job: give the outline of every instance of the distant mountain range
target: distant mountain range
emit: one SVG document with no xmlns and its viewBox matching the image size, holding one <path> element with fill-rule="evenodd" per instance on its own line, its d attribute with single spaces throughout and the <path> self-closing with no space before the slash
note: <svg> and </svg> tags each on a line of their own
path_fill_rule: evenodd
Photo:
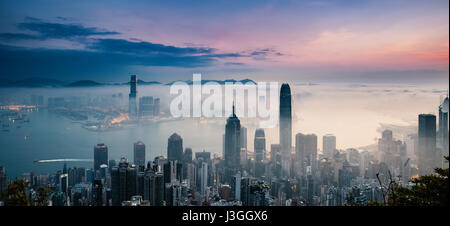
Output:
<svg viewBox="0 0 450 226">
<path fill-rule="evenodd" d="M 201 80 L 201 83 L 202 85 L 209 82 L 215 82 L 221 85 L 223 85 L 228 82 L 230 83 L 241 82 L 242 84 L 251 83 L 255 84 L 257 83 L 252 80 L 248 79 L 240 80 L 229 79 L 225 80 Z M 188 85 L 192 85 L 193 83 L 193 81 L 191 80 L 187 80 L 182 82 L 186 82 Z M 171 85 L 178 81 L 174 81 L 172 82 L 165 84 L 167 85 Z"/>
<path fill-rule="evenodd" d="M 18 87 L 39 88 L 39 87 L 43 88 L 48 87 L 48 88 L 55 87 L 87 87 L 108 86 L 112 86 L 129 85 L 131 82 L 121 83 L 101 83 L 91 80 L 81 80 L 70 83 L 54 79 L 43 78 L 37 77 L 30 78 L 16 81 L 5 79 L 0 79 L 0 87 Z M 228 82 L 234 83 L 236 82 L 240 82 L 244 84 L 248 83 L 252 83 L 257 84 L 252 80 L 248 79 L 240 80 L 228 79 L 226 80 L 202 80 L 202 84 L 209 82 L 215 82 L 222 85 Z M 138 85 L 171 85 L 178 81 L 174 81 L 164 84 L 157 81 L 148 81 L 138 80 Z M 190 85 L 193 84 L 192 80 L 186 80 L 185 82 Z"/>
<path fill-rule="evenodd" d="M 64 86 L 65 82 L 64 82 L 54 79 L 40 78 L 35 77 L 31 78 L 15 81 L 4 79 L 0 79 L 0 87 L 55 87 Z"/>
</svg>

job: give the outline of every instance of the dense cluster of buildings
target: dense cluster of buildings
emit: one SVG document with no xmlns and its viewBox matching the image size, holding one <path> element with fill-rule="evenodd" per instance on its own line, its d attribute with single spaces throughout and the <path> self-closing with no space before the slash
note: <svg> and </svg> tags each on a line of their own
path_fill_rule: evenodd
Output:
<svg viewBox="0 0 450 226">
<path fill-rule="evenodd" d="M 142 118 L 150 117 L 159 116 L 160 112 L 160 99 L 158 98 L 154 98 L 151 96 L 143 96 L 139 98 L 139 104 L 137 104 L 137 88 L 138 80 L 136 75 L 132 75 L 130 81 L 129 105 L 129 115 L 130 119 L 135 119 L 139 117 Z"/>
<path fill-rule="evenodd" d="M 131 206 L 136 205 L 165 206 L 200 205 L 223 206 L 266 206 L 270 205 L 321 206 L 330 206 L 351 204 L 366 205 L 370 202 L 385 202 L 386 187 L 393 182 L 401 186 L 410 187 L 409 181 L 412 177 L 433 173 L 434 167 L 449 167 L 443 156 L 448 156 L 448 96 L 439 107 L 439 122 L 436 130 L 436 116 L 429 114 L 418 115 L 418 133 L 410 135 L 402 140 L 397 140 L 391 130 L 384 130 L 378 142 L 378 150 L 374 152 L 354 149 L 339 150 L 336 146 L 336 137 L 330 133 L 322 137 L 322 153 L 318 152 L 318 138 L 316 134 L 292 133 L 292 102 L 289 84 L 282 84 L 280 94 L 280 139 L 278 144 L 271 144 L 268 151 L 264 129 L 256 129 L 254 136 L 254 151 L 249 151 L 247 147 L 247 130 L 235 114 L 234 105 L 231 116 L 227 119 L 223 139 L 223 155 L 213 154 L 204 150 L 195 152 L 184 144 L 181 136 L 174 132 L 168 139 L 167 156 L 158 156 L 148 160 L 146 154 L 146 145 L 139 141 L 134 144 L 134 158 L 132 162 L 124 158 L 117 161 L 108 158 L 108 148 L 106 144 L 97 144 L 94 148 L 94 164 L 92 169 L 65 167 L 54 175 L 38 175 L 28 174 L 23 177 L 29 181 L 31 191 L 39 185 L 50 187 L 54 191 L 50 197 L 50 204 L 55 205 Z M 130 98 L 130 114 L 151 114 L 157 100 L 141 98 L 139 112 L 136 106 L 136 76 L 132 76 Z M 4 191 L 7 182 L 5 168 L 0 168 L 0 191 Z"/>
</svg>

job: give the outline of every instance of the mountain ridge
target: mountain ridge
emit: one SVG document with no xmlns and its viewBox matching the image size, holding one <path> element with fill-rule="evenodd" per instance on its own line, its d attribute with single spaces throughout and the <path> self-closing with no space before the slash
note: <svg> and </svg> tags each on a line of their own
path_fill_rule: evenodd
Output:
<svg viewBox="0 0 450 226">
<path fill-rule="evenodd" d="M 117 83 L 105 83 L 97 82 L 93 80 L 79 80 L 71 82 L 67 82 L 55 79 L 44 78 L 40 77 L 30 77 L 30 78 L 19 80 L 14 81 L 9 79 L 0 79 L 0 87 L 4 88 L 13 87 L 41 88 L 76 87 L 86 87 L 109 86 L 116 86 L 129 85 L 131 82 Z M 236 79 L 226 79 L 224 80 L 202 80 L 201 83 L 202 85 L 210 82 L 215 82 L 221 85 L 223 85 L 228 82 L 234 83 L 236 82 L 240 82 L 244 84 L 249 83 L 257 84 L 256 82 L 250 79 L 234 80 Z M 181 80 L 174 81 L 166 83 L 162 83 L 158 81 L 145 81 L 138 79 L 138 85 L 170 85 Z M 189 86 L 193 84 L 193 80 L 184 80 Z"/>
</svg>

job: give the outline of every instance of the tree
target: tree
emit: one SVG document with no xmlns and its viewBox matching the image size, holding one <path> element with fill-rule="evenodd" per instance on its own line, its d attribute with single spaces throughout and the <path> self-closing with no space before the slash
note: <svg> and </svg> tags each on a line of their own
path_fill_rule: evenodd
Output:
<svg viewBox="0 0 450 226">
<path fill-rule="evenodd" d="M 7 196 L 6 205 L 11 206 L 28 206 L 29 202 L 28 197 L 26 193 L 26 190 L 28 186 L 28 182 L 24 180 L 16 180 L 8 186 L 7 191 Z"/>
<path fill-rule="evenodd" d="M 391 194 L 388 199 L 388 205 L 399 206 L 449 206 L 449 168 L 444 169 L 440 168 L 435 168 L 435 174 L 426 175 L 410 180 L 414 184 L 411 189 L 406 188 L 401 186 L 396 186 Z M 450 157 L 447 156 L 445 158 L 448 162 Z"/>
</svg>

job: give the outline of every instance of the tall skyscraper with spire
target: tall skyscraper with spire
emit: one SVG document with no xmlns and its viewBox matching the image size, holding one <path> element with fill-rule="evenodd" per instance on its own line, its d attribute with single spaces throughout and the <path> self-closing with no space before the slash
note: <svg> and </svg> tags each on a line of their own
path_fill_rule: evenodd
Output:
<svg viewBox="0 0 450 226">
<path fill-rule="evenodd" d="M 240 133 L 241 129 L 240 122 L 235 113 L 235 108 L 233 104 L 233 109 L 232 114 L 227 120 L 225 131 L 225 151 L 224 155 L 225 167 L 225 182 L 231 182 L 232 176 L 239 170 L 240 166 L 240 150 L 241 146 L 240 141 Z"/>
<path fill-rule="evenodd" d="M 289 175 L 291 158 L 292 140 L 292 117 L 291 96 L 291 92 L 290 87 L 287 83 L 283 83 L 281 87 L 280 94 L 280 105 L 279 112 L 280 110 L 279 119 L 279 131 L 280 143 L 282 159 L 282 165 L 283 171 L 287 177 Z"/>
<path fill-rule="evenodd" d="M 135 75 L 131 75 L 130 84 L 129 103 L 129 115 L 130 119 L 133 119 L 137 117 L 137 105 L 136 101 L 137 91 L 137 76 Z"/>
</svg>

